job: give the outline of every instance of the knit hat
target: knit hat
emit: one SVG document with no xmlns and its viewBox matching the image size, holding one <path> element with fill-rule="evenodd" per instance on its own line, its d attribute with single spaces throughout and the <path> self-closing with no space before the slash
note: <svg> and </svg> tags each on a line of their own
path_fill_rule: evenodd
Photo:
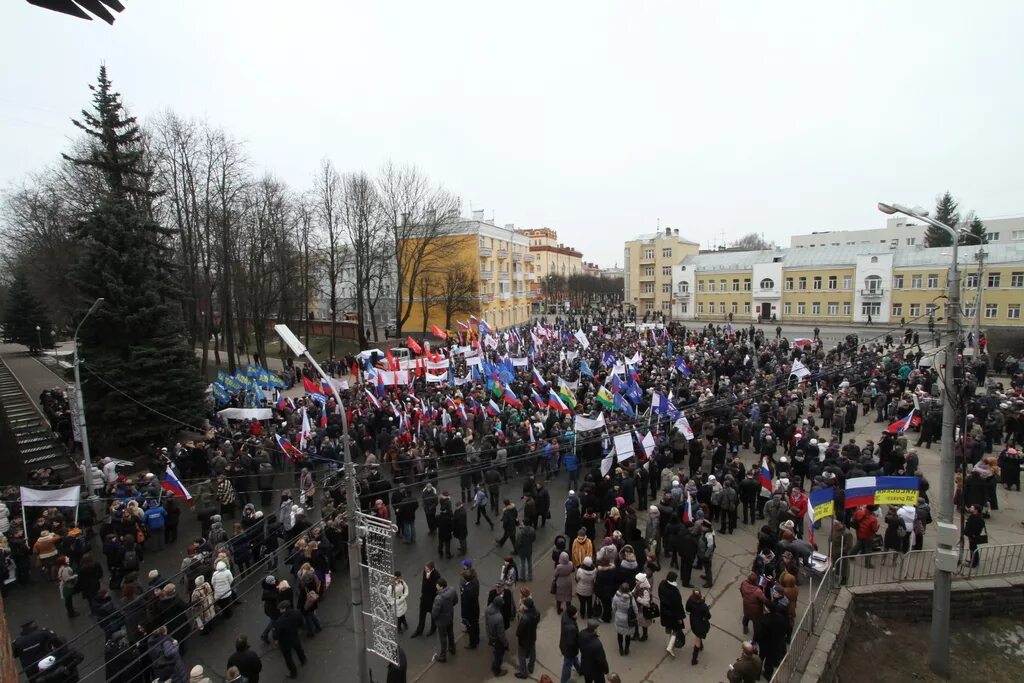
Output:
<svg viewBox="0 0 1024 683">
<path fill-rule="evenodd" d="M 159 576 L 159 571 L 155 569 L 149 571 L 147 576 L 150 581 L 157 579 Z"/>
<path fill-rule="evenodd" d="M 466 560 L 463 560 L 462 565 L 464 568 L 471 568 L 473 565 L 472 560 L 468 559 L 464 559 Z"/>
</svg>

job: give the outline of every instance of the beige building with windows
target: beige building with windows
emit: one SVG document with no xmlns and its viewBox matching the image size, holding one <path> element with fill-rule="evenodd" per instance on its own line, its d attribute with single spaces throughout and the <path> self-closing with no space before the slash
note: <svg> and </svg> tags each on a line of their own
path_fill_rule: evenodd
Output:
<svg viewBox="0 0 1024 683">
<path fill-rule="evenodd" d="M 558 241 L 557 231 L 546 227 L 532 229 L 520 229 L 516 231 L 529 240 L 529 250 L 533 257 L 533 267 L 539 281 L 548 275 L 559 275 L 565 277 L 582 273 L 583 269 L 582 253 L 577 250 Z"/>
<path fill-rule="evenodd" d="M 675 303 L 671 311 L 675 319 L 689 320 L 750 322 L 759 319 L 817 324 L 874 322 L 879 323 L 926 323 L 930 312 L 940 311 L 944 303 L 951 255 L 950 248 L 927 248 L 916 246 L 851 245 L 738 252 L 715 252 L 688 256 L 673 268 Z M 960 246 L 959 253 L 964 319 L 971 322 L 979 312 L 982 327 L 1015 326 L 1022 325 L 1021 310 L 1024 305 L 1024 244 L 991 244 L 983 246 Z M 984 260 L 979 269 L 978 251 L 984 251 Z"/>
<path fill-rule="evenodd" d="M 623 272 L 624 282 L 624 304 L 632 306 L 637 318 L 661 314 L 668 318 L 673 315 L 673 269 L 683 258 L 698 254 L 699 244 L 680 237 L 678 229 L 666 228 L 658 232 L 639 236 L 625 243 Z"/>
</svg>

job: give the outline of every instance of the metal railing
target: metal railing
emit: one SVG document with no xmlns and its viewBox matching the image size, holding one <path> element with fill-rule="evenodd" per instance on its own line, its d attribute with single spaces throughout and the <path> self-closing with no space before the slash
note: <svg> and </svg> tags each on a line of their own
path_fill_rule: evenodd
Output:
<svg viewBox="0 0 1024 683">
<path fill-rule="evenodd" d="M 823 629 L 827 613 L 832 609 L 841 587 L 853 587 L 933 580 L 935 571 L 935 550 L 912 550 L 906 553 L 887 551 L 840 557 L 818 580 L 812 577 L 810 590 L 811 600 L 794 628 L 786 655 L 774 673 L 771 683 L 785 683 L 798 679 L 810 659 L 816 639 Z M 960 559 L 954 580 L 967 580 L 974 578 L 1020 574 L 1024 573 L 1024 543 L 999 545 L 983 545 L 978 548 L 978 567 L 973 568 L 969 548 L 959 547 Z"/>
</svg>

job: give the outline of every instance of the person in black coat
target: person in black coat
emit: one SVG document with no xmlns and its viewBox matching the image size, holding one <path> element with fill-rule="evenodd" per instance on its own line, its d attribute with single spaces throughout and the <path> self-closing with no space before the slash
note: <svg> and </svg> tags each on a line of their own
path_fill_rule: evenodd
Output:
<svg viewBox="0 0 1024 683">
<path fill-rule="evenodd" d="M 658 598 L 660 609 L 660 618 L 661 624 L 669 635 L 666 651 L 674 657 L 674 647 L 681 646 L 685 638 L 684 631 L 685 613 L 681 594 L 678 587 L 678 574 L 674 571 L 670 571 L 659 585 L 658 590 Z"/>
<path fill-rule="evenodd" d="M 297 678 L 297 669 L 291 655 L 296 653 L 301 664 L 305 666 L 307 659 L 300 638 L 300 630 L 305 629 L 305 619 L 301 611 L 282 601 L 279 605 L 279 617 L 275 620 L 274 629 L 275 636 L 289 672 L 289 678 Z"/>
<path fill-rule="evenodd" d="M 460 592 L 461 620 L 466 629 L 469 640 L 467 649 L 474 649 L 479 646 L 480 634 L 480 607 L 479 603 L 480 591 L 480 584 L 475 570 L 472 565 L 472 560 L 463 560 L 463 569 L 460 581 Z"/>
<path fill-rule="evenodd" d="M 786 638 L 790 628 L 789 624 L 788 611 L 786 605 L 778 602 L 771 602 L 768 611 L 757 624 L 755 628 L 754 639 L 758 645 L 758 652 L 762 659 L 764 676 L 770 680 L 776 668 L 786 654 L 787 648 Z"/>
<path fill-rule="evenodd" d="M 678 541 L 680 561 L 680 570 L 683 587 L 692 588 L 691 575 L 695 560 L 698 554 L 699 536 L 694 530 L 693 524 L 687 521 L 684 525 Z"/>
<path fill-rule="evenodd" d="M 595 619 L 590 619 L 585 630 L 579 634 L 579 645 L 581 665 L 581 670 L 585 683 L 604 683 L 606 675 L 609 671 L 609 667 L 603 646 L 597 634 L 600 622 Z"/>
<path fill-rule="evenodd" d="M 694 590 L 687 601 L 685 608 L 690 617 L 690 628 L 695 640 L 691 664 L 697 665 L 699 654 L 703 649 L 703 641 L 707 636 L 710 630 L 711 620 L 710 610 L 703 596 L 699 590 Z"/>
<path fill-rule="evenodd" d="M 387 674 L 386 683 L 406 683 L 407 679 L 407 659 L 403 648 L 398 645 L 397 652 L 397 664 L 389 662 L 387 669 Z"/>
<path fill-rule="evenodd" d="M 245 634 L 236 638 L 235 651 L 229 658 L 227 662 L 227 668 L 236 667 L 241 675 L 247 680 L 247 683 L 259 683 L 260 674 L 262 670 L 262 662 L 260 656 L 250 648 Z"/>
<path fill-rule="evenodd" d="M 451 499 L 446 492 L 442 492 L 439 501 L 436 519 L 438 538 L 438 544 L 437 551 L 439 557 L 446 557 L 449 559 L 453 558 L 451 551 L 451 541 L 454 529 L 454 512 Z"/>
<path fill-rule="evenodd" d="M 459 545 L 458 556 L 465 556 L 467 552 L 468 522 L 468 517 L 464 502 L 459 501 L 456 505 L 453 515 L 453 535 L 458 541 Z"/>
<path fill-rule="evenodd" d="M 437 583 L 440 578 L 440 573 L 436 570 L 433 562 L 427 562 L 424 568 L 422 575 L 418 625 L 411 637 L 415 638 L 422 635 L 425 624 L 425 619 L 431 612 L 434 600 L 436 597 L 438 588 Z M 427 636 L 434 635 L 436 627 L 431 618 L 431 628 Z"/>
<path fill-rule="evenodd" d="M 537 482 L 534 497 L 536 508 L 536 514 L 540 527 L 544 527 L 547 519 L 551 518 L 551 504 L 550 493 L 541 482 Z"/>
<path fill-rule="evenodd" d="M 581 674 L 579 637 L 580 633 L 576 620 L 577 610 L 575 606 L 570 603 L 566 608 L 561 617 L 560 630 L 559 649 L 563 657 L 563 663 L 561 681 L 569 680 L 572 669 Z"/>
</svg>

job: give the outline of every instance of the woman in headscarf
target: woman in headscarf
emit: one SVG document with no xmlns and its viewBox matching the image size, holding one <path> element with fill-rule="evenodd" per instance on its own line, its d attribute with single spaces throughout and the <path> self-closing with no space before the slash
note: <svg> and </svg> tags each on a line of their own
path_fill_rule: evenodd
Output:
<svg viewBox="0 0 1024 683">
<path fill-rule="evenodd" d="M 555 568 L 552 586 L 554 596 L 555 595 L 557 611 L 560 615 L 564 607 L 571 603 L 573 590 L 572 577 L 574 569 L 568 553 L 562 552 L 559 556 L 558 564 Z"/>
<path fill-rule="evenodd" d="M 196 628 L 203 635 L 208 635 L 212 628 L 212 623 L 215 616 L 215 601 L 212 587 L 201 574 L 194 579 L 194 588 L 191 595 L 190 615 Z"/>
<path fill-rule="evenodd" d="M 650 584 L 647 575 L 642 572 L 635 574 L 635 586 L 633 590 L 632 595 L 637 605 L 637 622 L 633 637 L 638 641 L 642 642 L 648 640 L 648 629 L 651 622 L 646 615 L 652 604 L 652 596 Z"/>
</svg>

